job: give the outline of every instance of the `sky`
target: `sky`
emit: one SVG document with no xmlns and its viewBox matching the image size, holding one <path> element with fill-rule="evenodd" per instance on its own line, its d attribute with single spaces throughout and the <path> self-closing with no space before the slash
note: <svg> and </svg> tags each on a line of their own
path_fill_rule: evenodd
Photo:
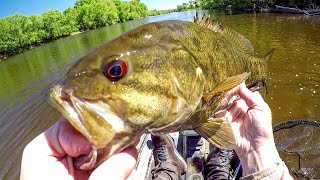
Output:
<svg viewBox="0 0 320 180">
<path fill-rule="evenodd" d="M 0 18 L 3 18 L 10 15 L 13 15 L 17 13 L 28 16 L 30 15 L 34 15 L 41 14 L 50 10 L 58 10 L 61 12 L 68 8 L 69 7 L 73 7 L 76 0 L 0 0 Z M 139 0 L 143 3 L 146 4 L 149 10 L 158 9 L 156 10 L 165 9 L 172 9 L 177 7 L 177 5 L 180 5 L 185 2 L 187 2 L 190 0 Z"/>
</svg>

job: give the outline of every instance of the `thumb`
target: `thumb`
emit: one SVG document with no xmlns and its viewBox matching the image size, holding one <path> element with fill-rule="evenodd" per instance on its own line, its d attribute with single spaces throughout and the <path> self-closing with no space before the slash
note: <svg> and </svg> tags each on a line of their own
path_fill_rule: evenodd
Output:
<svg viewBox="0 0 320 180">
<path fill-rule="evenodd" d="M 112 156 L 93 171 L 89 179 L 92 180 L 112 179 L 115 180 L 123 180 L 128 178 L 135 167 L 137 155 L 137 151 L 135 147 L 131 146 L 118 154 Z"/>
<path fill-rule="evenodd" d="M 263 102 L 263 99 L 261 95 L 260 96 L 259 92 L 254 92 L 256 93 L 251 92 L 243 83 L 240 87 L 239 93 L 240 97 L 244 100 L 249 108 L 251 108 L 255 106 L 256 106 L 261 103 L 262 100 Z"/>
</svg>

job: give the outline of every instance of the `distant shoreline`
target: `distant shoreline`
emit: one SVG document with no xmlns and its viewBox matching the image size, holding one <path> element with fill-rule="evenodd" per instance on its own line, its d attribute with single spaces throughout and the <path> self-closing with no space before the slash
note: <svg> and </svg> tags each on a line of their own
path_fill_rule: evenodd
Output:
<svg viewBox="0 0 320 180">
<path fill-rule="evenodd" d="M 61 38 L 82 33 L 91 30 L 104 27 L 115 24 L 156 15 L 169 13 L 177 10 L 152 10 L 148 11 L 146 5 L 137 0 L 138 1 L 122 1 L 118 0 L 106 1 L 101 0 L 91 1 L 85 1 L 77 0 L 75 3 L 74 8 L 69 8 L 61 12 L 54 10 L 50 10 L 40 15 L 25 16 L 20 14 L 17 14 L 0 19 L 0 25 L 1 29 L 0 34 L 0 61 L 6 60 L 9 57 L 34 48 Z"/>
<path fill-rule="evenodd" d="M 72 32 L 68 35 L 59 37 L 60 38 L 49 40 L 45 40 L 38 44 L 31 45 L 23 48 L 22 50 L 17 53 L 4 54 L 0 54 L 0 62 L 3 61 L 4 61 L 8 58 L 10 58 L 10 57 L 21 53 L 32 49 L 39 46 L 43 45 L 56 40 L 70 36 L 72 36 L 84 33 L 95 29 L 89 29 L 91 30 L 78 31 Z M 104 26 L 102 27 L 94 28 L 96 29 L 106 27 L 108 26 Z M 164 14 L 165 14 L 173 12 L 174 11 L 169 11 L 171 12 L 163 13 Z M 147 16 L 145 17 L 156 16 L 154 15 L 149 15 L 151 16 Z M 155 14 L 158 15 L 162 15 L 160 14 Z M 120 23 L 124 23 L 122 22 L 117 22 Z M 145 18 L 144 16 L 143 18 Z M 132 21 L 131 19 L 130 21 Z"/>
<path fill-rule="evenodd" d="M 254 10 L 255 9 L 235 9 L 229 8 L 231 9 L 221 8 L 214 8 L 216 9 L 220 9 L 228 11 L 237 11 L 247 13 L 259 12 L 264 13 L 276 13 L 295 14 L 316 15 L 320 15 L 320 9 L 312 9 L 308 11 L 295 8 L 285 7 L 276 5 L 275 8 L 258 8 Z M 30 45 L 24 47 L 18 51 L 14 51 L 10 53 L 5 54 L 1 54 L 1 50 L 0 53 L 0 62 L 5 60 L 12 56 L 19 54 L 23 52 L 34 48 L 40 46 L 58 39 L 83 33 L 94 29 L 86 29 L 88 30 L 79 30 L 72 32 L 68 35 L 60 36 L 59 38 L 53 39 L 48 39 L 44 40 L 39 43 Z M 167 14 L 173 12 L 180 12 L 176 10 L 165 10 L 161 11 L 153 10 L 148 12 L 151 14 L 147 16 L 146 17 L 163 14 Z M 185 9 L 181 11 L 197 10 L 195 9 Z M 108 26 L 108 25 L 100 27 L 94 28 L 95 29 L 104 27 Z M 202 9 L 205 10 L 211 10 L 209 9 Z M 117 23 L 121 23 L 123 22 L 119 22 Z"/>
</svg>

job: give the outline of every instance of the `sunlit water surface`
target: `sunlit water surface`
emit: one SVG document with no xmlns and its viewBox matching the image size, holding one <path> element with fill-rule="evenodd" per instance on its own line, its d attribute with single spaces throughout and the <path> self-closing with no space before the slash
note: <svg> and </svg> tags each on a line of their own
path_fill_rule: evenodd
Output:
<svg viewBox="0 0 320 180">
<path fill-rule="evenodd" d="M 53 84 L 63 77 L 73 62 L 93 49 L 119 35 L 127 30 L 140 25 L 151 22 L 172 19 L 192 21 L 195 11 L 167 14 L 119 24 L 60 39 L 12 57 L 0 63 L 0 147 L 1 151 L 0 162 L 0 179 L 19 179 L 21 157 L 24 146 L 31 140 L 58 120 L 61 116 L 44 101 L 45 91 Z M 320 113 L 318 109 L 320 105 L 320 44 L 320 17 L 310 17 L 299 15 L 269 14 L 238 14 L 228 15 L 223 11 L 205 12 L 218 19 L 221 23 L 234 29 L 246 36 L 253 44 L 256 56 L 262 57 L 273 48 L 277 49 L 269 65 L 270 75 L 269 84 L 269 92 L 265 98 L 272 109 L 274 124 L 293 119 L 320 119 Z"/>
</svg>

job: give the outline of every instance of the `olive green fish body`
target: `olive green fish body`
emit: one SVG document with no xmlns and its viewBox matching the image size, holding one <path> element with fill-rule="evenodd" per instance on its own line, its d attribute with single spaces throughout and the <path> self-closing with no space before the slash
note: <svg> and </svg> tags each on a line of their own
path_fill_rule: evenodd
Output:
<svg viewBox="0 0 320 180">
<path fill-rule="evenodd" d="M 202 27 L 195 23 L 178 21 L 164 21 L 147 25 L 143 31 L 150 33 L 152 29 L 156 29 L 152 35 L 157 41 L 156 43 L 162 51 L 168 52 L 164 58 L 170 63 L 166 70 L 172 72 L 171 76 L 176 78 L 176 83 L 181 97 L 191 106 L 192 112 L 186 116 L 192 116 L 186 125 L 183 120 L 178 122 L 182 125 L 179 130 L 189 129 L 191 127 L 195 127 L 206 121 L 208 117 L 218 110 L 223 109 L 227 104 L 217 109 L 217 107 L 220 101 L 218 100 L 211 106 L 195 114 L 195 110 L 202 108 L 201 98 L 204 94 L 209 92 L 229 77 L 235 76 L 247 72 L 252 73 L 247 82 L 253 83 L 261 81 L 264 82 L 267 80 L 267 61 L 252 56 L 250 52 L 246 52 L 236 44 L 234 42 L 235 38 L 232 39 L 220 32 L 215 32 L 211 29 Z M 160 132 L 172 132 L 171 128 L 167 129 L 161 124 Z M 153 123 L 150 130 L 156 130 L 152 128 L 158 123 Z M 219 96 L 220 100 L 225 97 Z M 178 128 L 174 125 L 169 127 Z M 176 77 L 177 74 L 181 76 Z M 239 40 L 243 41 L 244 39 Z"/>
<path fill-rule="evenodd" d="M 194 23 L 181 21 L 164 21 L 147 24 L 129 31 L 96 49 L 79 60 L 70 70 L 62 83 L 53 87 L 49 94 L 49 103 L 60 111 L 78 131 L 82 133 L 92 144 L 94 149 L 85 162 L 83 160 L 75 161 L 77 167 L 83 169 L 89 169 L 98 165 L 113 154 L 130 145 L 144 133 L 165 133 L 187 129 L 194 129 L 213 143 L 220 147 L 228 146 L 227 142 L 234 143 L 233 135 L 229 124 L 222 119 L 209 118 L 213 113 L 226 107 L 234 94 L 230 93 L 236 86 L 248 79 L 247 83 L 252 84 L 260 82 L 265 82 L 267 78 L 266 61 L 252 56 L 250 43 L 243 36 L 207 19 Z M 220 135 L 225 137 L 226 143 L 221 140 Z M 209 134 L 207 129 L 212 129 Z"/>
</svg>

